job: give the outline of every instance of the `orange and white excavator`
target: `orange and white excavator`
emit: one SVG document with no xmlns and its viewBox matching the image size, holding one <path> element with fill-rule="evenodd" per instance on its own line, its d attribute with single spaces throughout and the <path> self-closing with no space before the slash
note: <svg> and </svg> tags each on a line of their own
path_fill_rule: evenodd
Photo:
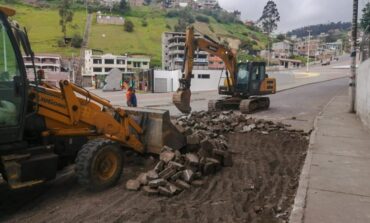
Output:
<svg viewBox="0 0 370 223">
<path fill-rule="evenodd" d="M 239 108 L 242 113 L 252 113 L 259 110 L 268 109 L 270 104 L 269 97 L 261 97 L 261 95 L 276 94 L 276 80 L 273 78 L 269 78 L 265 71 L 266 67 L 265 62 L 253 62 L 237 63 L 236 54 L 230 49 L 206 36 L 199 38 L 195 38 L 194 31 L 194 27 L 188 27 L 186 32 L 185 53 L 185 58 L 182 71 L 184 76 L 179 81 L 181 86 L 173 96 L 173 102 L 178 109 L 183 113 L 187 113 L 191 112 L 190 101 L 191 103 L 191 80 L 193 68 L 193 62 L 196 50 L 200 50 L 205 51 L 222 59 L 226 68 L 226 77 L 222 86 L 219 86 L 218 91 L 220 95 L 227 95 L 228 97 L 222 99 L 209 101 L 208 108 L 211 111 L 217 111 L 227 109 L 232 109 Z"/>
<path fill-rule="evenodd" d="M 0 174 L 7 184 L 13 189 L 31 186 L 55 178 L 58 170 L 70 164 L 75 164 L 77 177 L 80 183 L 92 189 L 100 190 L 114 185 L 120 178 L 123 166 L 123 149 L 130 149 L 140 153 L 150 153 L 159 154 L 163 146 L 169 146 L 175 149 L 179 149 L 185 146 L 185 137 L 172 125 L 168 111 L 134 108 L 115 107 L 108 101 L 66 80 L 60 81 L 59 87 L 51 86 L 41 81 L 34 65 L 35 81 L 28 80 L 21 50 L 34 61 L 34 54 L 29 43 L 27 32 L 12 22 L 10 17 L 16 13 L 14 10 L 0 6 Z"/>
</svg>

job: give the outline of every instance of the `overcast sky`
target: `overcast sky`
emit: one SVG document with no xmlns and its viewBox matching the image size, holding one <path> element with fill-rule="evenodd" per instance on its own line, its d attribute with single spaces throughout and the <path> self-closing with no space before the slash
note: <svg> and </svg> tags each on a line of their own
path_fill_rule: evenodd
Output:
<svg viewBox="0 0 370 223">
<path fill-rule="evenodd" d="M 351 21 L 352 15 L 352 8 L 353 0 L 275 0 L 279 10 L 281 18 L 279 25 L 278 32 L 285 32 L 295 28 L 322 23 L 344 21 L 348 22 Z M 219 4 L 225 9 L 230 10 L 238 10 L 242 12 L 242 20 L 258 20 L 262 14 L 263 9 L 268 0 L 219 0 Z M 360 8 L 359 12 L 361 16 L 361 10 L 369 0 L 359 0 L 360 4 Z"/>
</svg>

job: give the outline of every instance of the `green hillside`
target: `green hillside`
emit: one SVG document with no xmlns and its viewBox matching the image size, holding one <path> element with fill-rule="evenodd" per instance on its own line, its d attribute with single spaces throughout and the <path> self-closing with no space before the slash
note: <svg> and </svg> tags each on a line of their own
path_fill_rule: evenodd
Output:
<svg viewBox="0 0 370 223">
<path fill-rule="evenodd" d="M 175 16 L 172 17 L 166 16 L 167 12 L 158 8 L 152 7 L 145 6 L 134 8 L 123 16 L 127 20 L 134 22 L 134 31 L 130 33 L 125 31 L 122 25 L 101 25 L 96 23 L 96 14 L 94 14 L 93 21 L 90 33 L 88 47 L 94 49 L 102 50 L 106 53 L 119 54 L 145 54 L 151 57 L 153 66 L 161 66 L 161 41 L 162 33 L 168 31 L 174 31 L 179 18 Z M 17 3 L 9 6 L 17 10 L 17 15 L 13 18 L 27 28 L 33 48 L 36 53 L 57 53 L 70 58 L 73 52 L 77 56 L 79 53 L 79 49 L 68 47 L 58 47 L 58 40 L 62 38 L 63 34 L 59 25 L 59 17 L 58 10 L 54 4 L 48 6 L 38 7 Z M 209 22 L 195 22 L 194 25 L 198 31 L 208 35 L 221 42 L 228 42 L 232 47 L 237 48 L 240 44 L 248 45 L 255 50 L 264 49 L 267 44 L 267 37 L 260 32 L 249 29 L 241 23 L 221 23 L 211 16 L 207 16 L 198 12 L 192 12 L 194 16 L 201 15 L 208 18 Z M 68 28 L 68 37 L 76 33 L 83 35 L 86 19 L 86 11 L 76 6 L 73 22 Z M 4 0 L 0 0 L 0 4 L 4 6 Z M 148 25 L 143 25 L 144 19 Z"/>
<path fill-rule="evenodd" d="M 102 25 L 96 23 L 96 15 L 94 16 L 94 20 L 90 34 L 89 43 L 89 48 L 97 49 L 115 54 L 136 53 L 148 54 L 152 59 L 152 65 L 157 66 L 161 66 L 161 41 L 162 33 L 168 31 L 173 31 L 178 19 L 179 18 L 168 18 L 163 10 L 156 9 L 149 7 L 141 7 L 137 8 L 133 8 L 131 12 L 123 18 L 134 22 L 134 31 L 131 33 L 124 31 L 123 26 L 117 25 Z M 229 39 L 228 43 L 233 39 L 237 39 L 243 41 L 255 41 L 255 45 L 253 48 L 257 50 L 265 48 L 267 44 L 267 37 L 261 33 L 254 31 L 239 23 L 226 23 L 228 24 L 218 23 L 214 18 L 209 17 L 210 23 L 206 23 L 196 22 L 194 25 L 197 30 L 212 37 L 217 40 Z M 145 17 L 148 24 L 146 27 L 142 26 L 142 22 Z"/>
<path fill-rule="evenodd" d="M 37 53 L 55 53 L 70 57 L 74 53 L 75 55 L 79 54 L 79 49 L 74 48 L 70 47 L 58 47 L 57 43 L 59 39 L 63 37 L 59 23 L 59 16 L 57 8 L 41 8 L 29 6 L 21 4 L 13 4 L 6 6 L 16 9 L 17 13 L 13 19 L 17 21 L 20 25 L 26 27 L 29 33 L 29 37 L 34 51 Z M 67 29 L 68 36 L 71 36 L 76 33 L 80 34 L 82 36 L 84 31 L 86 20 L 86 12 L 82 10 L 76 10 L 74 13 L 74 18 L 72 24 L 69 25 Z M 1 5 L 5 5 L 2 0 L 0 2 Z"/>
</svg>

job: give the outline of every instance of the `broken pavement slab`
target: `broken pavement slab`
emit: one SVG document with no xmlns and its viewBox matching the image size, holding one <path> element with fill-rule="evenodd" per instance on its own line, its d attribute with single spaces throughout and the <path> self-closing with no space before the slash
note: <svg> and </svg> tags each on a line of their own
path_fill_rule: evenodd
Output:
<svg viewBox="0 0 370 223">
<path fill-rule="evenodd" d="M 137 191 L 139 190 L 141 185 L 139 181 L 137 180 L 128 180 L 126 184 L 126 189 L 133 191 Z"/>
</svg>

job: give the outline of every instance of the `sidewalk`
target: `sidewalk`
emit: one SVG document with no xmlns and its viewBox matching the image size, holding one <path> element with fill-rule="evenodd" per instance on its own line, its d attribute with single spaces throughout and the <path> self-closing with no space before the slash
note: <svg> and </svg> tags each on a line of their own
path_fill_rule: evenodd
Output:
<svg viewBox="0 0 370 223">
<path fill-rule="evenodd" d="M 303 170 L 290 222 L 319 223 L 350 223 L 370 222 L 370 132 L 363 127 L 359 119 L 353 114 L 348 113 L 349 98 L 346 96 L 337 96 L 328 104 L 321 115 L 317 118 L 314 132 L 310 147 Z"/>
</svg>

